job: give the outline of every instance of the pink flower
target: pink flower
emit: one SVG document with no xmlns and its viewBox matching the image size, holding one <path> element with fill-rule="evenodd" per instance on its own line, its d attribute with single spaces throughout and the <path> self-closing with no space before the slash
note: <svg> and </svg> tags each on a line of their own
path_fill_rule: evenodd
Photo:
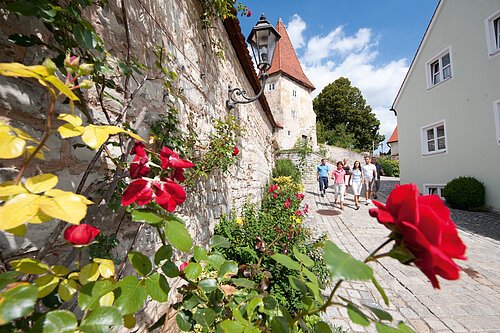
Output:
<svg viewBox="0 0 500 333">
<path fill-rule="evenodd" d="M 277 188 L 279 188 L 277 184 L 274 184 L 270 186 L 268 190 L 269 193 L 271 193 L 277 190 L 279 189 Z"/>
<path fill-rule="evenodd" d="M 139 178 L 134 180 L 127 188 L 124 192 L 122 196 L 121 202 L 123 206 L 127 206 L 135 202 L 140 206 L 148 205 L 153 200 L 169 212 L 173 212 L 178 204 L 182 204 L 186 198 L 186 194 L 183 188 L 178 184 L 169 179 L 165 179 L 162 181 Z"/>
<path fill-rule="evenodd" d="M 275 200 L 278 196 L 278 194 L 276 193 L 275 194 L 274 192 L 273 197 Z"/>
<path fill-rule="evenodd" d="M 232 151 L 232 156 L 237 156 L 239 154 L 239 150 L 237 146 L 234 146 L 233 153 Z"/>
<path fill-rule="evenodd" d="M 291 203 L 290 198 L 289 198 L 285 201 L 284 206 L 284 207 L 288 209 L 290 207 Z"/>
<path fill-rule="evenodd" d="M 303 200 L 305 196 L 303 195 L 305 194 L 300 193 L 296 193 L 295 195 L 297 200 L 301 201 L 302 200 Z"/>
<path fill-rule="evenodd" d="M 308 204 L 306 204 L 303 210 L 305 214 L 307 214 L 309 210 L 309 208 Z"/>
<path fill-rule="evenodd" d="M 252 11 L 249 9 L 247 12 L 246 16 L 249 17 L 252 15 Z"/>
<path fill-rule="evenodd" d="M 184 262 L 179 266 L 179 271 L 181 272 L 188 266 L 189 262 L 189 260 L 188 260 Z"/>
</svg>

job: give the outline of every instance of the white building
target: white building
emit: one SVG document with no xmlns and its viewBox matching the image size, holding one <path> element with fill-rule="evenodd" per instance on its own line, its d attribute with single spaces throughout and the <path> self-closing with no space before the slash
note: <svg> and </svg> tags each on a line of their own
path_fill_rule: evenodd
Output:
<svg viewBox="0 0 500 333">
<path fill-rule="evenodd" d="M 435 193 L 439 194 L 448 181 L 459 176 L 472 176 L 483 182 L 486 188 L 486 204 L 496 210 L 500 209 L 500 0 L 441 0 L 438 5 L 392 107 L 398 118 L 398 138 L 401 178 L 402 183 L 416 183 L 424 194 Z"/>
<path fill-rule="evenodd" d="M 276 121 L 282 127 L 276 134 L 276 139 L 280 148 L 285 149 L 293 148 L 297 142 L 303 142 L 307 141 L 310 147 L 316 149 L 317 144 L 316 131 L 316 115 L 313 110 L 311 93 L 315 88 L 303 71 L 285 27 L 281 19 L 279 19 L 276 28 L 281 37 L 277 44 L 271 68 L 269 70 L 269 78 L 266 84 L 265 91 L 266 98 L 269 103 L 271 110 Z"/>
</svg>

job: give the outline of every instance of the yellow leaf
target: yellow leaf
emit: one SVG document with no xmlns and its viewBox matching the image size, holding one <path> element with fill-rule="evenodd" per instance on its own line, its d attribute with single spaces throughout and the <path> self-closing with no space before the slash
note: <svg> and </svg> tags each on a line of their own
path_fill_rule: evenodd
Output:
<svg viewBox="0 0 500 333">
<path fill-rule="evenodd" d="M 0 63 L 0 75 L 8 76 L 23 77 L 30 77 L 39 79 L 49 75 L 49 71 L 45 67 L 40 65 L 32 66 L 26 66 L 22 64 L 18 63 Z"/>
<path fill-rule="evenodd" d="M 127 328 L 132 329 L 136 324 L 136 319 L 134 315 L 135 314 L 129 314 L 124 316 L 123 315 L 124 326 Z"/>
<path fill-rule="evenodd" d="M 23 154 L 26 145 L 26 141 L 7 132 L 0 132 L 0 158 L 5 159 L 17 158 Z"/>
<path fill-rule="evenodd" d="M 50 274 L 49 274 L 42 276 L 34 280 L 34 282 L 38 287 L 38 293 L 37 297 L 39 298 L 43 298 L 50 294 L 57 286 L 59 282 L 59 278 Z"/>
<path fill-rule="evenodd" d="M 112 291 L 104 295 L 99 299 L 99 305 L 102 306 L 112 306 L 115 299 L 114 294 Z"/>
<path fill-rule="evenodd" d="M 26 189 L 32 193 L 42 193 L 47 191 L 51 189 L 56 185 L 58 181 L 58 177 L 53 174 L 49 173 L 47 174 L 43 174 L 26 179 L 25 185 Z"/>
<path fill-rule="evenodd" d="M 26 189 L 23 186 L 19 185 L 6 185 L 5 187 L 3 183 L 1 187 L 0 185 L 0 197 L 7 197 L 23 193 L 27 193 Z"/>
<path fill-rule="evenodd" d="M 96 149 L 106 142 L 110 135 L 112 135 L 120 133 L 124 133 L 139 141 L 144 141 L 141 137 L 134 133 L 127 131 L 122 128 L 115 126 L 103 126 L 89 125 L 85 127 L 85 131 L 83 135 L 82 134 L 82 139 L 87 145 L 93 149 Z"/>
<path fill-rule="evenodd" d="M 50 190 L 45 192 L 46 197 L 47 196 L 54 197 L 64 197 L 70 195 L 74 196 L 79 199 L 82 203 L 89 204 L 93 204 L 93 202 L 89 200 L 85 197 L 81 195 L 78 195 L 72 192 L 65 191 L 57 189 L 52 189 Z"/>
<path fill-rule="evenodd" d="M 90 282 L 95 281 L 99 278 L 99 274 L 98 265 L 97 263 L 90 263 L 83 267 L 80 272 L 79 278 L 80 284 L 84 285 Z"/>
<path fill-rule="evenodd" d="M 71 137 L 79 136 L 83 134 L 85 129 L 83 126 L 74 126 L 71 124 L 64 124 L 58 128 L 58 131 L 63 139 Z"/>
<path fill-rule="evenodd" d="M 50 76 L 44 77 L 45 81 L 49 82 L 55 87 L 63 94 L 71 100 L 74 101 L 78 101 L 79 99 L 69 88 L 69 87 L 64 84 L 60 79 L 53 75 L 48 75 Z"/>
<path fill-rule="evenodd" d="M 39 224 L 47 222 L 53 220 L 54 218 L 44 213 L 40 210 L 38 210 L 37 214 L 32 218 L 27 221 L 27 223 L 35 224 Z"/>
<path fill-rule="evenodd" d="M 82 119 L 78 116 L 71 114 L 60 114 L 57 119 L 62 120 L 74 126 L 75 127 L 81 126 L 82 124 Z"/>
<path fill-rule="evenodd" d="M 79 277 L 80 273 L 78 272 L 72 272 L 68 275 L 68 279 L 79 280 Z"/>
<path fill-rule="evenodd" d="M 99 264 L 99 272 L 102 277 L 107 279 L 115 275 L 115 267 L 113 261 L 108 259 L 94 258 L 93 261 Z"/>
<path fill-rule="evenodd" d="M 79 224 L 81 220 L 85 217 L 87 210 L 87 205 L 81 200 L 82 196 L 80 196 L 70 192 L 66 192 L 69 194 L 65 195 L 56 197 L 51 197 L 45 196 L 43 201 L 39 205 L 41 211 L 46 214 L 55 218 L 68 222 L 72 224 Z"/>
<path fill-rule="evenodd" d="M 68 273 L 69 275 L 69 270 L 67 267 L 59 265 L 53 265 L 55 266 L 51 266 L 50 269 L 53 274 L 57 276 L 66 276 Z"/>
<path fill-rule="evenodd" d="M 50 269 L 47 265 L 42 262 L 35 259 L 28 258 L 24 258 L 22 259 L 14 260 L 10 262 L 10 264 L 14 270 L 25 274 L 42 274 L 46 273 Z"/>
<path fill-rule="evenodd" d="M 77 288 L 78 288 L 76 281 L 69 279 L 63 279 L 60 284 L 58 290 L 58 294 L 60 298 L 64 301 L 69 301 L 78 290 Z"/>
<path fill-rule="evenodd" d="M 35 139 L 25 132 L 17 128 L 9 126 L 12 131 L 15 132 L 15 133 L 19 138 L 36 143 L 40 142 L 39 141 Z"/>
<path fill-rule="evenodd" d="M 16 236 L 20 237 L 24 237 L 27 231 L 27 228 L 25 224 L 23 224 L 17 227 L 12 229 L 11 229 L 5 231 L 8 232 Z"/>
<path fill-rule="evenodd" d="M 32 146 L 28 146 L 27 145 L 26 150 L 30 156 L 31 155 L 32 155 L 36 149 L 36 147 Z M 35 157 L 39 159 L 46 160 L 42 150 L 40 150 L 36 153 Z"/>
<path fill-rule="evenodd" d="M 7 230 L 15 228 L 23 224 L 32 218 L 37 214 L 39 207 L 39 196 L 34 194 L 26 193 L 22 193 L 17 195 L 0 207 L 0 230 Z"/>
</svg>

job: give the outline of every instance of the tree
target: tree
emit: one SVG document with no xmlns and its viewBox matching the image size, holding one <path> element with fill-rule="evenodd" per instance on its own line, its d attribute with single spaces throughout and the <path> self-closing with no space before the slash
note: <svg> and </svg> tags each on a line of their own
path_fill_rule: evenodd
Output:
<svg viewBox="0 0 500 333">
<path fill-rule="evenodd" d="M 362 150 L 371 150 L 372 146 L 376 146 L 386 138 L 379 134 L 380 121 L 375 116 L 371 108 L 366 102 L 358 88 L 351 86 L 350 79 L 341 77 L 326 86 L 318 96 L 313 100 L 313 106 L 316 113 L 318 122 L 322 124 L 321 137 L 318 137 L 318 141 L 327 143 L 345 145 L 353 140 L 339 140 L 340 137 L 347 135 L 353 138 L 355 148 Z"/>
</svg>

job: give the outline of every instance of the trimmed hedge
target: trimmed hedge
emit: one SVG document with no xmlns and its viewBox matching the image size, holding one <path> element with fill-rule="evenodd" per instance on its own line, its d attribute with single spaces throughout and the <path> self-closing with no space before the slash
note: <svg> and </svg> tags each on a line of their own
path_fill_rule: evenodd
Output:
<svg viewBox="0 0 500 333">
<path fill-rule="evenodd" d="M 453 208 L 467 210 L 484 206 L 485 202 L 485 189 L 484 184 L 473 177 L 466 177 L 463 176 L 456 178 L 447 183 L 443 191 L 443 195 L 449 205 Z"/>
<path fill-rule="evenodd" d="M 301 173 L 298 167 L 294 164 L 292 160 L 286 159 L 280 159 L 276 161 L 275 167 L 272 172 L 272 178 L 277 178 L 283 176 L 290 176 L 292 180 L 296 183 L 301 183 Z"/>
</svg>

